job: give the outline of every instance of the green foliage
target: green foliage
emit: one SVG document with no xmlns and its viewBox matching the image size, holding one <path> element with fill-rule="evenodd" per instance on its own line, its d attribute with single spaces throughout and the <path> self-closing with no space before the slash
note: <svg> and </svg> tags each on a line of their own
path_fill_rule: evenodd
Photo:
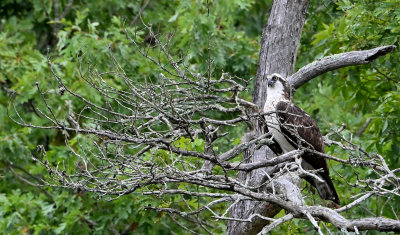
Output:
<svg viewBox="0 0 400 235">
<path fill-rule="evenodd" d="M 317 119 L 320 127 L 327 133 L 332 129 L 337 129 L 342 123 L 346 124 L 346 136 L 369 151 L 381 154 L 392 168 L 399 168 L 398 154 L 400 146 L 399 137 L 399 84 L 400 72 L 398 66 L 400 62 L 400 55 L 397 51 L 375 61 L 370 65 L 346 68 L 328 73 L 302 87 L 296 94 L 296 101 Z M 393 44 L 399 48 L 400 37 L 398 33 L 400 12 L 398 6 L 400 2 L 396 0 L 382 1 L 362 0 L 356 1 L 340 0 L 335 4 L 325 4 L 323 11 L 318 10 L 311 16 L 320 19 L 316 21 L 310 20 L 305 26 L 298 64 L 299 67 L 324 56 L 354 50 L 368 49 L 379 46 Z M 348 185 L 354 183 L 359 179 L 363 179 L 374 175 L 373 171 L 367 171 L 360 167 L 355 169 L 331 162 L 334 171 L 348 180 L 334 178 L 333 182 L 345 204 L 351 196 L 361 192 Z M 383 204 L 382 199 L 373 198 L 347 216 L 357 215 L 362 216 L 385 216 L 392 217 L 400 212 L 399 202 L 397 198 L 391 203 Z M 334 147 L 328 147 L 327 152 L 338 157 L 350 155 Z"/>
<path fill-rule="evenodd" d="M 43 103 L 39 102 L 37 82 L 41 90 L 54 95 L 48 102 L 51 106 L 60 107 L 54 111 L 57 117 L 67 116 L 70 110 L 85 106 L 72 97 L 58 95 L 59 88 L 50 73 L 46 58 L 47 47 L 54 63 L 57 74 L 64 78 L 67 85 L 84 97 L 90 97 L 101 105 L 103 99 L 99 96 L 93 97 L 93 91 L 89 88 L 82 86 L 83 82 L 78 71 L 80 60 L 84 63 L 90 61 L 100 71 L 112 71 L 114 66 L 109 54 L 110 52 L 121 61 L 131 77 L 139 80 L 157 78 L 156 66 L 143 59 L 126 37 L 124 30 L 134 32 L 144 44 L 147 36 L 140 28 L 141 19 L 133 20 L 142 6 L 140 1 L 135 2 L 119 0 L 75 2 L 65 13 L 63 18 L 57 19 L 68 7 L 68 1 L 58 1 L 58 13 L 55 5 L 56 1 L 29 1 L 8 0 L 0 2 L 0 27 L 0 160 L 0 201 L 0 230 L 10 234 L 113 234 L 117 231 L 144 234 L 170 234 L 170 231 L 181 231 L 166 214 L 142 209 L 146 206 L 173 205 L 177 207 L 185 206 L 181 199 L 173 197 L 167 198 L 162 202 L 155 198 L 143 198 L 140 193 L 133 193 L 113 201 L 99 200 L 92 195 L 86 193 L 47 188 L 40 189 L 27 185 L 17 175 L 38 184 L 37 178 L 47 177 L 46 169 L 31 161 L 31 155 L 38 156 L 42 150 L 36 146 L 42 145 L 50 162 L 56 164 L 61 161 L 67 161 L 72 170 L 77 161 L 71 157 L 69 150 L 64 146 L 64 137 L 62 133 L 23 128 L 10 119 L 7 114 L 7 107 L 11 98 L 23 115 L 24 120 L 41 125 L 46 122 L 33 107 L 44 108 Z M 175 34 L 170 46 L 173 53 L 187 54 L 187 62 L 197 70 L 206 73 L 207 69 L 206 62 L 209 58 L 213 60 L 212 76 L 220 76 L 222 71 L 229 72 L 248 78 L 254 76 L 259 46 L 256 38 L 247 38 L 244 32 L 236 29 L 238 14 L 249 11 L 254 1 L 238 0 L 234 2 L 210 2 L 210 15 L 207 14 L 207 5 L 202 1 L 184 1 L 180 2 L 162 1 L 151 1 L 142 15 L 144 22 L 153 24 L 161 35 Z M 204 142 L 199 138 L 192 142 L 184 139 L 177 143 L 180 147 L 200 151 L 204 150 Z M 73 147 L 84 141 L 79 135 L 70 139 L 69 144 Z M 189 206 L 197 207 L 197 198 L 185 198 Z M 116 87 L 123 87 L 111 76 L 106 79 Z M 193 190 L 197 189 L 184 185 L 179 185 L 181 189 Z M 222 233 L 224 225 L 215 228 L 217 233 Z M 11 112 L 11 116 L 15 121 L 20 119 Z M 164 156 L 165 161 L 170 156 Z"/>
<path fill-rule="evenodd" d="M 119 233 L 155 234 L 186 233 L 165 214 L 143 209 L 147 205 L 160 206 L 186 207 L 185 200 L 191 208 L 197 208 L 199 199 L 190 197 L 165 197 L 162 202 L 158 198 L 143 197 L 139 191 L 112 201 L 97 200 L 93 194 L 50 188 L 39 189 L 24 183 L 16 174 L 33 182 L 47 174 L 45 169 L 31 160 L 31 156 L 40 154 L 39 144 L 46 149 L 48 158 L 55 163 L 68 160 L 72 167 L 76 160 L 71 158 L 62 133 L 23 128 L 8 117 L 7 107 L 11 98 L 23 114 L 24 120 L 38 124 L 46 122 L 33 107 L 45 108 L 38 98 L 36 81 L 42 90 L 55 96 L 47 102 L 58 108 L 55 114 L 60 117 L 68 115 L 69 110 L 85 106 L 72 97 L 58 96 L 59 88 L 50 73 L 46 58 L 48 48 L 58 74 L 63 77 L 68 85 L 84 97 L 90 97 L 100 104 L 104 101 L 89 88 L 84 86 L 78 71 L 80 60 L 89 61 L 100 71 L 112 71 L 114 66 L 110 53 L 121 61 L 129 76 L 138 80 L 150 79 L 157 80 L 158 73 L 155 65 L 143 59 L 125 36 L 125 29 L 136 34 L 143 45 L 150 43 L 147 32 L 142 30 L 140 18 L 135 18 L 142 6 L 141 1 L 119 0 L 95 1 L 75 1 L 62 18 L 56 19 L 67 7 L 68 1 L 2 0 L 0 7 L 0 230 L 10 234 L 112 234 Z M 225 71 L 247 79 L 255 76 L 261 31 L 272 1 L 236 0 L 213 1 L 191 0 L 177 1 L 162 0 L 150 2 L 142 14 L 143 22 L 153 25 L 162 40 L 167 41 L 173 35 L 169 48 L 175 56 L 185 55 L 185 62 L 195 70 L 218 78 Z M 367 66 L 343 69 L 326 74 L 312 81 L 297 92 L 295 101 L 316 118 L 324 133 L 346 122 L 348 134 L 358 132 L 367 120 L 371 120 L 364 132 L 353 140 L 369 150 L 383 154 L 391 167 L 400 167 L 397 155 L 400 150 L 400 89 L 399 85 L 400 67 L 400 54 L 395 52 Z M 297 68 L 324 56 L 351 50 L 366 49 L 382 45 L 394 44 L 400 47 L 400 10 L 398 0 L 375 1 L 371 0 L 340 0 L 335 3 L 331 1 L 312 1 L 309 12 L 309 18 L 305 26 L 298 56 Z M 373 199 L 365 203 L 365 207 L 384 216 L 392 216 L 400 212 L 400 202 L 388 204 Z M 218 151 L 224 151 L 238 144 L 245 128 L 223 130 L 229 132 L 227 138 L 218 140 Z M 339 177 L 334 177 L 334 182 L 344 203 L 357 192 Z M 204 151 L 204 141 L 199 138 L 193 141 L 182 138 L 175 143 L 178 148 L 200 151 Z M 310 225 L 295 221 L 281 228 L 287 233 L 313 233 Z M 353 182 L 358 179 L 347 167 L 332 162 L 334 171 Z M 330 146 L 327 152 L 337 157 L 346 154 Z M 373 173 L 359 168 L 357 177 L 367 177 Z M 116 87 L 124 87 L 111 76 L 105 79 Z M 82 138 L 76 136 L 71 138 L 69 144 L 74 147 Z M 371 215 L 361 208 L 353 212 L 360 216 Z M 195 186 L 175 185 L 180 189 L 197 190 Z M 220 234 L 225 230 L 222 222 L 213 232 Z M 156 155 L 168 162 L 169 157 L 159 151 Z M 211 59 L 213 65 L 209 74 L 207 63 Z M 59 13 L 56 9 L 54 2 L 59 2 Z M 12 119 L 19 120 L 17 116 L 11 114 Z M 250 92 L 245 99 L 251 100 Z M 204 216 L 212 217 L 207 211 Z"/>
</svg>

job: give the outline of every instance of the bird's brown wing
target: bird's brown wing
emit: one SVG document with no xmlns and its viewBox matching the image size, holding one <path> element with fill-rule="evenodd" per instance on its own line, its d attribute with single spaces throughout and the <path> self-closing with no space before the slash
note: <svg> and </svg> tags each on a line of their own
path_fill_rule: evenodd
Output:
<svg viewBox="0 0 400 235">
<path fill-rule="evenodd" d="M 300 146 L 315 150 L 323 153 L 325 152 L 324 148 L 323 139 L 319 129 L 314 119 L 310 117 L 307 113 L 297 106 L 292 103 L 281 101 L 276 106 L 276 114 L 280 124 L 283 134 L 285 134 L 290 138 L 290 143 L 298 147 Z M 322 164 L 319 168 L 327 164 Z"/>
<path fill-rule="evenodd" d="M 314 119 L 309 116 L 306 112 L 294 104 L 292 103 L 281 101 L 276 106 L 276 114 L 280 124 L 281 131 L 293 146 L 297 148 L 301 147 L 314 150 L 323 153 L 325 153 L 323 139 L 321 133 Z M 311 152 L 305 152 L 302 156 L 303 159 L 315 169 L 321 169 L 324 171 L 318 174 L 325 180 L 327 185 L 316 185 L 316 181 L 311 178 L 304 178 L 316 187 L 320 195 L 324 199 L 328 199 L 340 204 L 339 199 L 333 184 L 329 176 L 329 170 L 325 158 Z M 329 190 L 325 188 L 329 186 Z"/>
</svg>

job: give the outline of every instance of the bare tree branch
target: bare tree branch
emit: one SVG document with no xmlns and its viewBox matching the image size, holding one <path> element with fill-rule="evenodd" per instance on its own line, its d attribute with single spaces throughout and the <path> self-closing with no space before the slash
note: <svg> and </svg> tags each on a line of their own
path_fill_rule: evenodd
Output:
<svg viewBox="0 0 400 235">
<path fill-rule="evenodd" d="M 339 68 L 351 66 L 356 65 L 367 64 L 371 62 L 379 57 L 383 56 L 394 50 L 397 46 L 391 45 L 387 46 L 383 46 L 372 49 L 360 51 L 354 51 L 337 54 L 325 57 L 321 59 L 315 61 L 303 67 L 296 72 L 292 75 L 287 78 L 294 88 L 298 88 L 304 84 L 308 81 L 322 74 Z"/>
</svg>

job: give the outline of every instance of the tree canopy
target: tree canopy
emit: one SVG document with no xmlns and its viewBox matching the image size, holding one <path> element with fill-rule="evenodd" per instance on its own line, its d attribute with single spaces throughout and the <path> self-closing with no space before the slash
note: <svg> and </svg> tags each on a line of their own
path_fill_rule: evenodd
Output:
<svg viewBox="0 0 400 235">
<path fill-rule="evenodd" d="M 52 107 L 50 114 L 58 119 L 73 120 L 68 125 L 90 125 L 92 108 L 79 97 L 69 95 L 67 89 L 108 110 L 122 106 L 129 87 L 117 77 L 118 72 L 138 84 L 153 84 L 162 86 L 160 74 L 174 71 L 174 65 L 163 67 L 170 60 L 158 45 L 165 45 L 176 64 L 196 73 L 189 75 L 198 79 L 198 89 L 189 94 L 203 98 L 210 87 L 224 99 L 224 107 L 234 111 L 222 112 L 220 107 L 193 114 L 193 121 L 203 116 L 220 120 L 233 120 L 235 112 L 245 112 L 241 109 L 234 110 L 237 103 L 250 106 L 259 55 L 262 30 L 267 21 L 273 0 L 202 1 L 198 0 L 170 1 L 130 1 L 126 0 L 86 1 L 61 0 L 49 1 L 2 0 L 0 5 L 0 219 L 0 230 L 10 234 L 185 234 L 190 232 L 224 234 L 227 221 L 205 209 L 198 218 L 210 222 L 203 227 L 185 218 L 187 214 L 171 213 L 156 208 L 196 211 L 211 201 L 191 195 L 146 196 L 140 191 L 110 195 L 106 192 L 83 190 L 79 188 L 36 186 L 46 180 L 55 180 L 55 175 L 46 166 L 51 166 L 57 169 L 71 169 L 64 174 L 74 174 L 86 165 L 70 151 L 76 150 L 79 155 L 93 150 L 85 147 L 106 143 L 106 139 L 89 139 L 83 134 L 68 130 L 46 130 L 26 127 L 17 123 L 21 120 L 39 126 L 52 124 L 40 111 Z M 400 85 L 400 55 L 397 49 L 388 55 L 377 58 L 369 64 L 343 68 L 323 74 L 302 86 L 296 91 L 294 101 L 316 120 L 324 135 L 340 129 L 342 137 L 368 152 L 382 155 L 390 169 L 400 169 L 398 154 L 400 150 Z M 400 0 L 311 1 L 301 37 L 295 70 L 326 56 L 356 50 L 366 50 L 386 45 L 400 46 Z M 380 177 L 375 171 L 361 165 L 356 167 L 329 160 L 332 179 L 343 203 L 348 204 L 368 189 L 378 190 L 376 186 L 362 180 Z M 389 187 L 341 215 L 353 218 L 374 217 L 396 218 L 400 213 L 399 187 Z M 247 127 L 245 122 L 236 127 L 224 126 L 221 131 L 227 134 L 222 138 L 218 139 L 211 150 L 219 155 L 239 146 Z M 173 147 L 187 151 L 207 152 L 206 138 L 191 138 L 189 134 L 176 140 Z M 274 232 L 303 233 L 314 233 L 313 223 L 302 220 L 292 220 L 273 230 Z M 326 147 L 328 155 L 341 159 L 357 158 L 360 154 L 349 152 L 333 144 Z M 304 184 L 307 203 L 314 205 L 325 204 Z M 170 164 L 169 152 L 158 148 L 154 153 L 161 162 L 156 164 Z M 97 91 L 108 88 L 103 85 L 107 83 L 121 93 L 109 94 L 115 103 Z M 151 87 L 142 86 L 146 98 L 157 100 Z M 213 211 L 224 212 L 231 205 L 226 202 L 213 206 Z M 77 122 L 73 115 L 79 109 L 89 122 Z M 182 185 L 178 190 L 199 190 L 196 185 Z M 110 122 L 100 126 L 119 131 L 119 126 Z M 330 223 L 322 223 L 323 230 L 338 231 Z M 192 157 L 188 162 L 188 167 L 198 167 L 199 161 Z M 163 132 L 164 125 L 149 126 L 148 133 L 151 128 Z M 137 154 L 137 149 L 124 149 L 125 153 Z M 234 101 L 230 99 L 235 88 L 239 90 Z M 174 89 L 165 95 L 176 98 Z M 224 167 L 213 169 L 222 175 Z M 282 211 L 277 215 L 283 218 L 286 212 Z M 54 75 L 63 79 L 61 85 Z M 182 116 L 184 105 L 177 114 Z M 118 153 L 117 148 L 106 151 Z M 342 141 L 336 136 L 331 141 Z M 208 193 L 221 193 L 216 189 Z M 103 84 L 95 79 L 105 79 Z M 126 122 L 121 130 L 131 124 Z M 158 59 L 153 62 L 145 57 Z M 217 80 L 226 76 L 227 81 Z M 183 90 L 187 84 L 179 84 Z M 129 189 L 119 188 L 123 193 Z M 184 83 L 178 79 L 170 81 Z M 236 175 L 229 171 L 228 176 Z"/>
</svg>

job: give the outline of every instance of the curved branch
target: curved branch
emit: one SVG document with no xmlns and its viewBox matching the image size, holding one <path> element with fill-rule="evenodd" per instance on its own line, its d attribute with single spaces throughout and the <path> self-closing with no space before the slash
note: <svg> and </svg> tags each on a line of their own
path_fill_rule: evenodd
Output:
<svg viewBox="0 0 400 235">
<path fill-rule="evenodd" d="M 400 221 L 381 217 L 371 218 L 351 219 L 347 219 L 340 215 L 336 212 L 331 209 L 318 206 L 313 206 L 311 207 L 307 207 L 308 211 L 310 211 L 313 216 L 317 217 L 322 220 L 331 223 L 337 227 L 342 228 L 346 228 L 347 230 L 354 231 L 357 229 L 361 231 L 370 230 L 375 230 L 383 232 L 385 231 L 400 232 Z"/>
<path fill-rule="evenodd" d="M 270 166 L 274 166 L 288 161 L 294 160 L 297 156 L 301 155 L 304 151 L 300 150 L 294 150 L 287 153 L 283 154 L 278 157 L 270 159 L 262 160 L 257 162 L 247 163 L 228 163 L 224 165 L 226 169 L 232 169 L 246 171 L 250 171 L 264 167 Z"/>
<path fill-rule="evenodd" d="M 334 210 L 325 207 L 319 206 L 305 206 L 294 203 L 290 201 L 281 199 L 275 195 L 269 194 L 263 194 L 250 191 L 250 190 L 238 187 L 235 187 L 233 191 L 240 192 L 242 195 L 251 197 L 262 201 L 266 201 L 278 205 L 282 208 L 286 210 L 290 213 L 296 218 L 301 218 L 308 219 L 305 213 L 308 213 L 312 216 L 318 219 L 323 221 L 328 222 L 339 228 L 345 229 L 349 231 L 353 231 L 357 230 L 362 231 L 371 230 L 375 230 L 383 232 L 385 231 L 400 232 L 400 221 L 381 217 L 370 218 L 352 219 L 348 219 L 344 217 Z"/>
<path fill-rule="evenodd" d="M 383 56 L 392 51 L 397 47 L 393 45 L 383 46 L 368 50 L 347 52 L 328 56 L 313 62 L 305 66 L 300 69 L 295 73 L 288 77 L 288 80 L 296 90 L 298 88 L 310 80 L 324 73 L 340 68 L 355 65 L 367 64 L 381 56 Z"/>
</svg>

